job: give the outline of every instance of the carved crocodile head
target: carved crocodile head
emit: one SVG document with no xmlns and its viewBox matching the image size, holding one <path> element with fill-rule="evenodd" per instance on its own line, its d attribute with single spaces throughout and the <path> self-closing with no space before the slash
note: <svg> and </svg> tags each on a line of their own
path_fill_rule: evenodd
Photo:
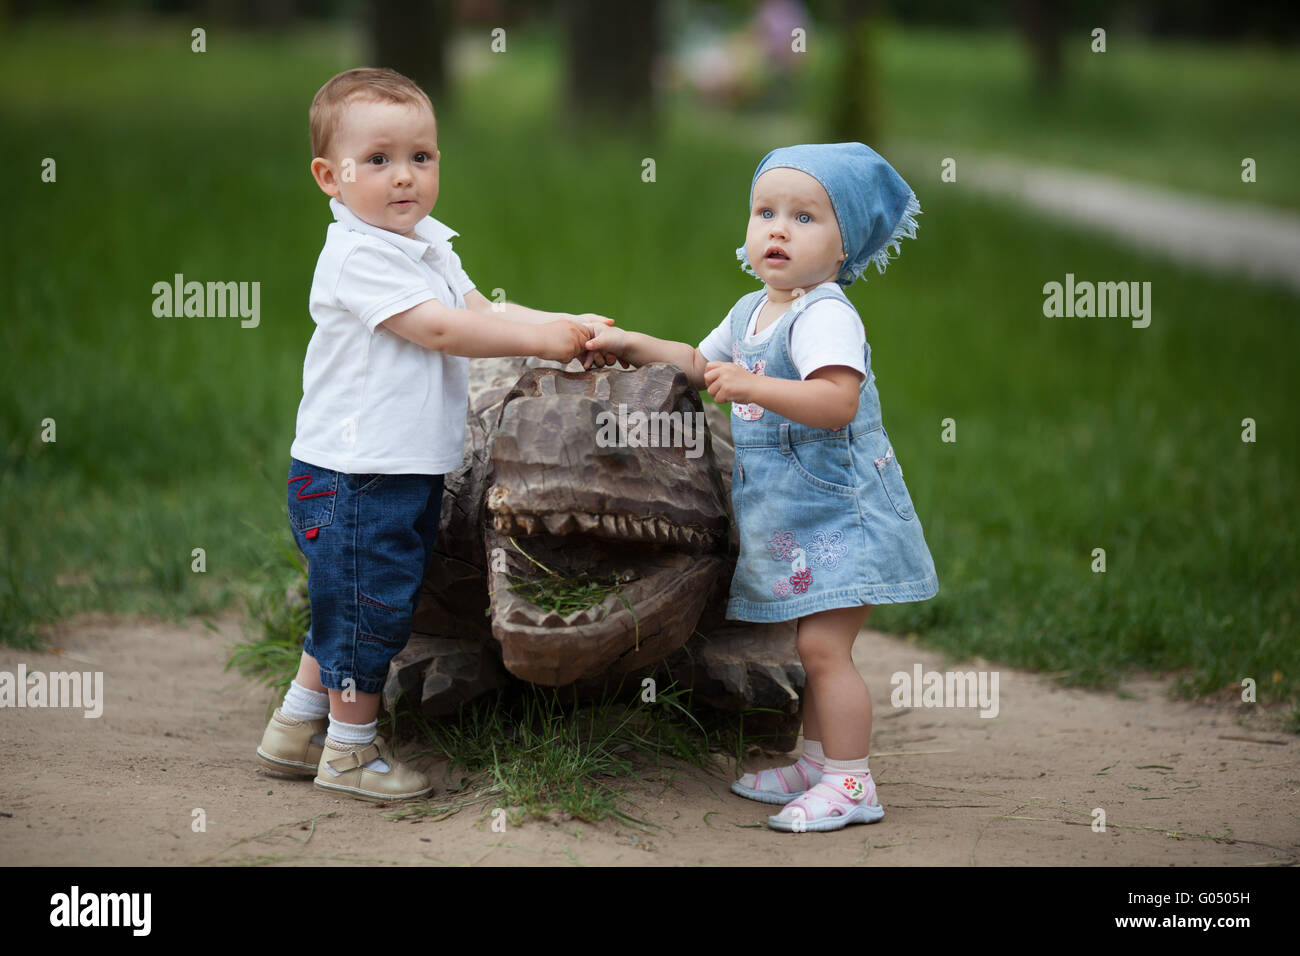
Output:
<svg viewBox="0 0 1300 956">
<path fill-rule="evenodd" d="M 439 633 L 469 633 L 486 624 L 500 645 L 506 669 L 525 680 L 551 685 L 631 671 L 661 660 L 686 642 L 734 556 L 727 502 L 731 460 L 728 429 L 720 441 L 711 433 L 700 398 L 677 367 L 655 363 L 633 371 L 598 369 L 579 374 L 537 360 L 476 360 L 472 365 L 465 467 L 448 478 L 438 556 L 430 570 L 426 603 L 447 620 L 416 622 Z M 551 571 L 622 584 L 592 607 L 563 613 L 536 605 L 511 585 L 551 578 Z M 711 407 L 714 429 L 727 420 Z"/>
</svg>

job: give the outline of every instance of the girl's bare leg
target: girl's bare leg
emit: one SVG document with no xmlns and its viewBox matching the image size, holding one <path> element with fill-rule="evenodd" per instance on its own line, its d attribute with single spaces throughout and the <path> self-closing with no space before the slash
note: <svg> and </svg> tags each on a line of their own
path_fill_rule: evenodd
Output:
<svg viewBox="0 0 1300 956">
<path fill-rule="evenodd" d="M 871 609 L 871 605 L 818 612 L 800 619 L 796 646 L 806 674 L 803 709 L 805 738 L 820 739 L 826 758 L 834 760 L 850 760 L 868 755 L 872 725 L 872 706 L 868 689 L 852 660 L 852 646 Z"/>
</svg>

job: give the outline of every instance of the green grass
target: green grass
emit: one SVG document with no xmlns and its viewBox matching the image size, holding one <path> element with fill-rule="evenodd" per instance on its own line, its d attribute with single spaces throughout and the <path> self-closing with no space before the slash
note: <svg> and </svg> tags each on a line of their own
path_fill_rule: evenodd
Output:
<svg viewBox="0 0 1300 956">
<path fill-rule="evenodd" d="M 431 721 L 414 716 L 418 731 L 430 752 L 451 757 L 450 773 L 460 769 L 466 772 L 444 801 L 413 805 L 394 812 L 394 818 L 433 817 L 440 819 L 471 806 L 505 810 L 511 823 L 557 811 L 590 822 L 613 819 L 646 829 L 656 826 L 633 812 L 641 810 L 627 794 L 625 784 L 632 778 L 648 779 L 652 770 L 666 775 L 664 790 L 679 766 L 687 763 L 703 773 L 718 776 L 710 761 L 710 739 L 690 714 L 690 692 L 667 688 L 652 702 L 641 702 L 638 690 L 614 691 L 597 701 L 564 700 L 557 690 L 527 685 L 519 695 L 498 694 L 461 707 L 455 718 Z"/>
<path fill-rule="evenodd" d="M 290 45 L 242 35 L 209 37 L 209 54 L 188 54 L 188 41 L 149 35 L 47 28 L 0 37 L 0 122 L 8 133 L 0 169 L 8 186 L 0 272 L 9 317 L 0 327 L 0 634 L 29 648 L 41 623 L 88 607 L 176 616 L 209 614 L 241 598 L 255 604 L 269 551 L 287 544 L 284 485 L 310 326 L 305 299 L 329 213 L 307 172 L 306 107 L 318 84 L 351 61 L 332 34 L 303 35 Z M 1277 288 L 1177 268 L 1009 208 L 916 181 L 924 210 L 919 234 L 887 272 L 849 290 L 866 324 L 886 420 L 938 567 L 941 593 L 933 602 L 876 609 L 871 624 L 910 633 L 953 655 L 1062 672 L 1077 683 L 1108 687 L 1136 670 L 1179 673 L 1188 692 L 1213 692 L 1251 675 L 1265 700 L 1296 699 L 1300 666 L 1300 557 L 1294 521 L 1300 510 L 1300 390 L 1291 369 L 1300 344 L 1295 297 Z M 626 326 L 696 343 L 752 285 L 734 263 L 751 169 L 766 148 L 751 138 L 691 135 L 692 122 L 670 120 L 655 138 L 583 135 L 550 109 L 556 72 L 521 33 L 508 54 L 463 83 L 459 105 L 440 108 L 443 190 L 434 214 L 463 233 L 456 248 L 479 286 L 541 308 L 605 312 Z M 1273 148 L 1290 149 L 1297 85 L 1259 68 L 1275 92 L 1233 109 L 1215 97 L 1192 119 L 1154 94 L 1195 103 L 1214 78 L 1175 81 L 1210 53 L 1116 50 L 1114 78 L 1133 115 L 1112 115 L 1100 100 L 1060 119 L 1029 111 L 1013 94 L 1010 68 L 946 38 L 916 35 L 888 54 L 887 70 L 951 67 L 950 95 L 891 82 L 890 135 L 917 137 L 934 128 L 986 149 L 1030 128 L 1022 153 L 1055 159 L 1054 135 L 1071 161 L 1211 190 L 1232 120 Z M 1151 281 L 1155 311 L 1150 329 L 1131 329 L 1125 320 L 1043 318 L 1041 286 L 1072 271 L 1079 279 Z M 150 287 L 179 271 L 188 278 L 261 281 L 261 326 L 242 330 L 237 319 L 155 319 Z M 1237 91 L 1255 89 L 1254 59 L 1223 53 Z M 295 621 L 282 619 L 271 628 L 291 657 Z M 57 183 L 39 181 L 44 156 L 58 160 Z M 1258 442 L 1240 442 L 1242 418 L 1257 420 Z M 957 443 L 940 442 L 940 421 L 956 419 Z M 1107 573 L 1089 571 L 1095 547 L 1107 549 Z M 1181 150 L 1193 175 L 1162 169 Z M 657 182 L 640 181 L 644 157 L 656 159 Z M 44 418 L 57 422 L 57 443 L 39 440 Z M 978 105 L 989 114 L 984 125 L 957 120 Z M 206 574 L 190 571 L 196 547 L 206 550 Z M 922 106 L 946 121 L 913 119 Z"/>
</svg>

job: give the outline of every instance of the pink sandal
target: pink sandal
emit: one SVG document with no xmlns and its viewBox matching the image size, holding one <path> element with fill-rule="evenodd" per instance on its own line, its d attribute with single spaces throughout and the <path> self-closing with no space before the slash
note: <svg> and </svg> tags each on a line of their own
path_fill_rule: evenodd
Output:
<svg viewBox="0 0 1300 956">
<path fill-rule="evenodd" d="M 810 771 L 816 772 L 817 768 L 801 756 L 794 766 L 804 781 L 804 789 L 793 791 L 789 790 L 784 778 L 776 769 L 767 769 L 756 772 L 754 787 L 744 787 L 739 780 L 731 784 L 732 792 L 747 798 L 766 803 L 783 805 L 795 798 L 803 795 L 820 780 L 821 774 L 817 771 L 815 779 Z M 774 779 L 765 783 L 764 775 L 768 775 Z"/>
<path fill-rule="evenodd" d="M 874 824 L 883 818 L 884 811 L 876 796 L 874 783 L 869 773 L 860 777 L 854 775 L 836 776 L 833 783 L 826 778 L 799 797 L 787 803 L 780 813 L 769 817 L 768 823 L 771 828 L 786 832 L 816 831 L 821 832 L 838 830 L 852 823 Z"/>
</svg>

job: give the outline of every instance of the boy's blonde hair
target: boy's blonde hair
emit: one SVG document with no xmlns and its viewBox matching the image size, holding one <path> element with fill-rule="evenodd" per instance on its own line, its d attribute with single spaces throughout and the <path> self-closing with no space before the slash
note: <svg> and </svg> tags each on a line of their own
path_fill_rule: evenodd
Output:
<svg viewBox="0 0 1300 956">
<path fill-rule="evenodd" d="M 356 99 L 415 105 L 425 104 L 433 113 L 433 106 L 427 94 L 415 83 L 408 78 L 388 68 L 354 68 L 338 74 L 325 83 L 316 94 L 309 109 L 309 124 L 313 158 L 324 157 L 349 102 Z"/>
</svg>

